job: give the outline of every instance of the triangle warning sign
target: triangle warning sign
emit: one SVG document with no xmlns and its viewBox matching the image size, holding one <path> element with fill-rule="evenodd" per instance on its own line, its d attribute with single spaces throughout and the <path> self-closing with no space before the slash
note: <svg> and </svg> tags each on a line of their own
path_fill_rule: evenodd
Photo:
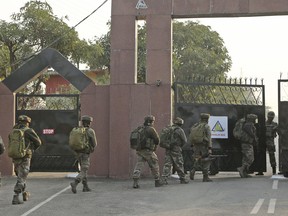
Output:
<svg viewBox="0 0 288 216">
<path fill-rule="evenodd" d="M 139 0 L 136 6 L 136 9 L 147 9 L 148 8 L 144 0 Z"/>
</svg>

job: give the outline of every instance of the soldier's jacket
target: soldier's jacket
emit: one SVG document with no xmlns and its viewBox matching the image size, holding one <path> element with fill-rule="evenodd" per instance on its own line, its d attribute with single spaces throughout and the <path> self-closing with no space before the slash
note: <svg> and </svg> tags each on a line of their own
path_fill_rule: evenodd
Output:
<svg viewBox="0 0 288 216">
<path fill-rule="evenodd" d="M 95 132 L 92 128 L 89 127 L 87 130 L 87 133 L 89 141 L 90 152 L 93 152 L 95 148 L 96 146 L 97 148 L 97 140 Z"/>
<path fill-rule="evenodd" d="M 159 134 L 157 132 L 154 127 L 150 126 L 145 126 L 145 130 L 146 144 L 143 149 L 149 149 L 154 151 L 154 149 L 155 151 L 160 142 Z"/>
<path fill-rule="evenodd" d="M 277 135 L 278 134 L 279 134 L 278 124 L 276 122 L 272 121 L 271 123 L 267 121 L 266 122 L 266 138 L 272 138 L 274 139 Z"/>
<path fill-rule="evenodd" d="M 29 128 L 24 132 L 25 141 L 26 149 L 28 146 L 27 156 L 24 157 L 32 157 L 32 153 L 41 146 L 42 142 L 41 140 L 34 130 L 35 129 Z M 19 129 L 23 129 L 28 126 L 21 124 L 16 124 L 13 128 Z"/>
<path fill-rule="evenodd" d="M 181 127 L 177 125 L 173 125 L 173 127 L 175 127 L 173 135 L 172 135 L 173 137 L 176 142 L 173 146 L 172 149 L 172 151 L 177 151 L 181 152 L 182 151 L 182 147 L 187 143 L 187 139 L 186 135 L 184 131 Z"/>
<path fill-rule="evenodd" d="M 244 132 L 241 138 L 241 142 L 242 141 L 249 144 L 255 144 L 255 145 L 257 144 L 256 127 L 255 128 L 254 123 L 250 122 L 245 122 L 243 126 L 243 130 L 245 133 Z"/>
<path fill-rule="evenodd" d="M 209 148 L 212 148 L 212 144 L 211 133 L 211 129 L 209 125 L 207 124 L 209 123 L 205 123 L 205 134 L 204 132 L 205 136 L 204 138 L 205 144 L 207 144 Z"/>
<path fill-rule="evenodd" d="M 5 146 L 2 138 L 0 135 L 0 155 L 4 153 L 5 149 Z"/>
</svg>

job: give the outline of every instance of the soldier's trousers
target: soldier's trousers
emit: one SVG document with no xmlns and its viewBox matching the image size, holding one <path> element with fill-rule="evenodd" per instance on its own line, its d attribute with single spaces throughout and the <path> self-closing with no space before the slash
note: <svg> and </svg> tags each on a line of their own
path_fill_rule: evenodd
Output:
<svg viewBox="0 0 288 216">
<path fill-rule="evenodd" d="M 208 153 L 208 147 L 203 144 L 204 145 L 195 145 L 193 148 L 194 153 L 193 157 L 194 159 L 193 170 L 197 170 L 198 168 L 202 169 L 203 176 L 204 175 L 208 175 L 209 170 L 211 163 L 211 161 L 207 160 L 203 160 L 202 157 L 203 155 L 207 155 Z"/>
<path fill-rule="evenodd" d="M 276 163 L 275 152 L 276 151 L 274 142 L 272 143 L 267 142 L 266 144 L 267 148 L 267 151 L 269 155 L 269 158 L 271 167 L 276 167 Z"/>
<path fill-rule="evenodd" d="M 254 151 L 253 146 L 252 144 L 242 143 L 241 143 L 242 159 L 242 166 L 246 166 L 248 169 L 254 161 Z"/>
<path fill-rule="evenodd" d="M 24 158 L 22 159 L 15 159 L 13 160 L 14 168 L 15 175 L 17 176 L 17 181 L 15 186 L 14 187 L 14 192 L 18 194 L 24 191 L 26 187 L 26 180 L 28 176 L 30 169 L 30 165 L 31 159 L 29 158 Z"/>
<path fill-rule="evenodd" d="M 76 176 L 76 180 L 80 181 L 79 182 L 83 181 L 87 181 L 88 170 L 90 165 L 90 154 L 84 153 L 77 153 L 77 156 L 76 157 L 79 163 L 80 167 L 80 171 L 78 175 Z"/>
<path fill-rule="evenodd" d="M 163 169 L 162 176 L 166 178 L 170 176 L 171 174 L 171 169 L 173 165 L 176 172 L 177 171 L 178 176 L 181 178 L 185 178 L 184 168 L 183 163 L 184 165 L 182 153 L 180 152 L 176 152 L 168 150 L 166 150 L 165 155 L 165 160 Z"/>
<path fill-rule="evenodd" d="M 137 152 L 137 162 L 134 169 L 133 175 L 133 179 L 139 179 L 141 174 L 141 171 L 147 162 L 149 166 L 153 176 L 154 176 L 155 180 L 159 180 L 160 178 L 160 173 L 159 168 L 158 159 L 157 155 L 153 151 L 146 149 L 138 151 Z"/>
</svg>

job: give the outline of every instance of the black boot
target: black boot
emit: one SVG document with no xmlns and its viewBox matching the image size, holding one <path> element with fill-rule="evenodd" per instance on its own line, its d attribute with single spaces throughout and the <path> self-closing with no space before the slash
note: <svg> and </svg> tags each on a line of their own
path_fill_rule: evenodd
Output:
<svg viewBox="0 0 288 216">
<path fill-rule="evenodd" d="M 30 193 L 27 191 L 23 191 L 22 194 L 23 197 L 23 201 L 28 201 L 30 197 Z"/>
<path fill-rule="evenodd" d="M 77 179 L 75 179 L 74 182 L 72 182 L 70 183 L 71 189 L 73 193 L 77 193 L 77 188 L 76 190 L 77 185 L 81 182 Z"/>
<path fill-rule="evenodd" d="M 204 174 L 203 177 L 203 182 L 212 182 L 212 181 L 208 176 L 208 174 Z"/>
<path fill-rule="evenodd" d="M 139 179 L 134 178 L 133 181 L 133 188 L 138 189 L 136 188 L 140 188 L 139 183 Z"/>
<path fill-rule="evenodd" d="M 194 169 L 193 168 L 190 172 L 190 179 L 193 180 L 194 180 L 194 178 L 196 170 Z"/>
<path fill-rule="evenodd" d="M 180 183 L 183 184 L 188 184 L 190 182 L 188 180 L 184 178 L 180 178 Z"/>
<path fill-rule="evenodd" d="M 86 192 L 90 192 L 91 190 L 88 186 L 88 184 L 86 180 L 84 183 L 83 181 L 83 190 L 81 191 Z"/>
<path fill-rule="evenodd" d="M 163 182 L 162 184 L 161 180 L 155 180 L 155 187 L 159 187 L 163 186 Z"/>
<path fill-rule="evenodd" d="M 273 176 L 274 175 L 276 174 L 276 166 L 273 166 L 272 169 Z"/>
<path fill-rule="evenodd" d="M 13 205 L 24 204 L 22 203 L 24 202 L 20 201 L 19 196 L 19 194 L 15 194 L 13 197 L 12 203 Z"/>
<path fill-rule="evenodd" d="M 245 178 L 245 175 L 243 166 L 239 167 L 237 169 L 241 178 Z"/>
</svg>

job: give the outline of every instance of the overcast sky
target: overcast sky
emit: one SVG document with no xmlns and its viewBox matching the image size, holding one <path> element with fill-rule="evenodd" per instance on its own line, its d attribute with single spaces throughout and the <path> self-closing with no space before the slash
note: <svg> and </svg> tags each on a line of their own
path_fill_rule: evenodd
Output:
<svg viewBox="0 0 288 216">
<path fill-rule="evenodd" d="M 277 114 L 278 105 L 277 86 L 277 82 L 280 77 L 280 73 L 282 73 L 282 79 L 288 79 L 288 65 L 287 61 L 288 41 L 288 31 L 287 27 L 288 21 L 288 16 L 276 16 L 272 17 L 229 18 L 218 18 L 194 19 L 194 21 L 198 20 L 202 24 L 211 26 L 212 30 L 217 31 L 223 39 L 231 57 L 233 64 L 228 76 L 258 79 L 258 84 L 263 77 L 266 91 L 266 106 L 270 106 Z M 52 6 L 54 14 L 61 18 L 68 15 L 69 19 L 67 22 L 70 27 L 74 26 L 83 19 L 99 7 L 106 0 L 71 0 L 67 1 L 55 0 L 45 0 Z M 108 0 L 103 6 L 78 26 L 76 30 L 81 38 L 91 39 L 95 36 L 100 36 L 108 31 L 106 23 L 111 18 L 111 0 Z M 20 9 L 28 0 L 9 0 L 6 4 L 2 4 L 0 8 L 0 18 L 8 21 L 11 14 L 15 12 L 19 12 Z"/>
</svg>

